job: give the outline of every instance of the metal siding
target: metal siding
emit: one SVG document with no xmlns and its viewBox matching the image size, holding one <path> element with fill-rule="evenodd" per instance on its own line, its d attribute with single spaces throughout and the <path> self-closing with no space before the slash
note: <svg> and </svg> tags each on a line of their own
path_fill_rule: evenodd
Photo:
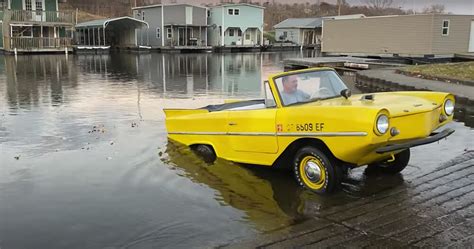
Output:
<svg viewBox="0 0 474 249">
<path fill-rule="evenodd" d="M 206 9 L 203 8 L 193 7 L 193 25 L 204 26 L 206 26 L 207 20 L 207 13 Z"/>
<path fill-rule="evenodd" d="M 444 15 L 436 15 L 434 19 L 433 32 L 433 53 L 437 54 L 468 53 L 470 35 L 471 21 L 474 20 L 474 16 L 466 16 Z M 442 36 L 442 24 L 443 20 L 449 20 L 449 36 Z"/>
<path fill-rule="evenodd" d="M 165 25 L 186 25 L 186 14 L 185 7 L 188 7 L 184 5 L 166 6 L 165 4 L 164 11 L 164 21 Z"/>
<path fill-rule="evenodd" d="M 134 10 L 134 17 L 142 21 L 141 15 L 140 17 L 135 14 L 139 11 L 145 12 L 145 20 L 149 25 L 149 29 L 144 28 L 137 31 L 137 40 L 140 45 L 147 45 L 155 47 L 161 46 L 161 38 L 156 38 L 156 28 L 160 28 L 161 34 L 163 36 L 163 30 L 161 30 L 161 7 L 154 8 L 148 8 L 140 10 Z M 141 39 L 142 35 L 144 37 L 143 44 L 140 44 Z M 148 34 L 148 44 L 146 38 Z M 165 9 L 166 11 L 166 6 Z"/>
<path fill-rule="evenodd" d="M 244 32 L 248 28 L 257 28 L 263 32 L 262 12 L 263 13 L 261 8 L 254 7 L 243 5 L 232 5 L 234 6 L 225 7 L 224 18 L 225 18 L 224 23 L 226 28 L 229 27 L 239 27 Z M 239 9 L 239 15 L 228 15 L 228 9 Z"/>
<path fill-rule="evenodd" d="M 410 16 L 401 16 L 338 20 L 325 20 L 323 27 L 323 43 L 322 52 L 339 53 L 355 53 L 378 54 L 417 54 L 421 55 L 428 54 L 432 54 L 432 41 L 433 33 L 432 29 L 433 15 L 412 15 Z"/>
<path fill-rule="evenodd" d="M 208 30 L 208 44 L 212 46 L 219 46 L 220 44 L 219 26 L 223 25 L 222 24 L 222 13 L 221 15 L 222 8 L 220 7 L 215 7 L 217 8 L 212 8 L 210 9 L 211 15 L 208 19 L 208 23 L 209 27 Z"/>
</svg>

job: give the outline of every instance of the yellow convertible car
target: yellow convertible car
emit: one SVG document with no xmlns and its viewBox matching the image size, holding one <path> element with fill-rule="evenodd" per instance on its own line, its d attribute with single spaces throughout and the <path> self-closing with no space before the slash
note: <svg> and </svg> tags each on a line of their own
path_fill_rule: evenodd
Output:
<svg viewBox="0 0 474 249">
<path fill-rule="evenodd" d="M 270 166 L 283 165 L 291 167 L 299 184 L 317 193 L 326 193 L 334 191 L 340 183 L 345 166 L 354 167 L 366 165 L 379 168 L 383 172 L 395 174 L 403 170 L 409 162 L 411 147 L 435 142 L 452 134 L 454 130 L 447 128 L 437 133 L 433 131 L 453 120 L 454 96 L 448 93 L 438 92 L 396 92 L 361 94 L 352 96 L 349 90 L 335 71 L 329 68 L 315 68 L 282 73 L 270 77 L 265 83 L 266 99 L 250 100 L 226 103 L 219 105 L 210 105 L 197 109 L 165 109 L 167 131 L 170 139 L 189 146 L 210 162 L 218 157 L 237 162 Z"/>
</svg>

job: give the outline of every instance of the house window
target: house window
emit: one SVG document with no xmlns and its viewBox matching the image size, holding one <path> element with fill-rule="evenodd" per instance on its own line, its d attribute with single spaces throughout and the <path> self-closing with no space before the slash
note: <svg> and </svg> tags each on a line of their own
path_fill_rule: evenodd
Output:
<svg viewBox="0 0 474 249">
<path fill-rule="evenodd" d="M 242 32 L 239 28 L 238 30 L 238 36 L 241 37 L 242 36 Z"/>
<path fill-rule="evenodd" d="M 32 10 L 32 0 L 25 0 L 25 10 Z"/>
<path fill-rule="evenodd" d="M 33 37 L 32 26 L 11 26 L 11 36 L 14 37 Z"/>
<path fill-rule="evenodd" d="M 239 11 L 240 13 L 239 9 L 228 9 L 228 15 L 239 15 Z"/>
<path fill-rule="evenodd" d="M 160 28 L 156 28 L 156 38 L 160 38 Z"/>
<path fill-rule="evenodd" d="M 207 12 L 207 16 L 210 17 L 211 15 L 211 11 L 209 9 Z"/>
<path fill-rule="evenodd" d="M 229 29 L 229 36 L 233 37 L 234 35 L 234 29 Z"/>
<path fill-rule="evenodd" d="M 7 9 L 8 8 L 7 4 L 7 0 L 0 0 L 0 10 Z"/>
<path fill-rule="evenodd" d="M 145 21 L 145 13 L 146 12 L 142 11 L 142 20 Z"/>
<path fill-rule="evenodd" d="M 173 37 L 172 28 L 167 28 L 167 38 L 170 39 Z"/>
<path fill-rule="evenodd" d="M 36 0 L 35 4 L 36 10 L 41 11 L 43 10 L 43 1 L 41 0 Z"/>
<path fill-rule="evenodd" d="M 246 40 L 250 40 L 250 33 L 248 32 L 246 32 L 245 37 Z"/>
<path fill-rule="evenodd" d="M 442 27 L 442 35 L 444 36 L 448 36 L 449 34 L 449 27 L 450 21 L 448 20 L 443 20 Z"/>
</svg>

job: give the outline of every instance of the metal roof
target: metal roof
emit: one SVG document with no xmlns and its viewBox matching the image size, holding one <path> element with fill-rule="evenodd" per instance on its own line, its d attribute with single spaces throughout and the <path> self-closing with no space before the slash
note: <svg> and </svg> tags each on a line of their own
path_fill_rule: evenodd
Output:
<svg viewBox="0 0 474 249">
<path fill-rule="evenodd" d="M 309 18 L 290 18 L 283 21 L 275 25 L 274 28 L 321 28 L 323 24 L 322 25 L 323 20 L 332 19 L 356 19 L 363 18 L 366 16 L 362 14 L 354 14 L 352 15 L 330 16 L 321 17 Z"/>
<path fill-rule="evenodd" d="M 106 28 L 109 23 L 120 21 L 126 21 L 135 22 L 140 25 L 144 25 L 147 27 L 149 27 L 148 23 L 144 21 L 136 19 L 131 17 L 126 16 L 124 17 L 102 19 L 94 20 L 86 22 L 83 22 L 76 25 L 76 28 L 92 28 L 101 27 Z"/>
<path fill-rule="evenodd" d="M 322 26 L 322 18 L 289 18 L 275 25 L 274 24 L 274 28 L 317 28 Z"/>
</svg>

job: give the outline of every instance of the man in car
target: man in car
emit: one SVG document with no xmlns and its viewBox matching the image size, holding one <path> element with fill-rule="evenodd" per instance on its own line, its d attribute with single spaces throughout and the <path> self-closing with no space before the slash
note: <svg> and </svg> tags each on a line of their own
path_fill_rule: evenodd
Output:
<svg viewBox="0 0 474 249">
<path fill-rule="evenodd" d="M 290 75 L 282 78 L 283 89 L 280 93 L 284 105 L 288 105 L 309 100 L 310 99 L 310 95 L 298 89 L 297 90 L 298 84 L 298 76 L 296 75 Z"/>
</svg>

